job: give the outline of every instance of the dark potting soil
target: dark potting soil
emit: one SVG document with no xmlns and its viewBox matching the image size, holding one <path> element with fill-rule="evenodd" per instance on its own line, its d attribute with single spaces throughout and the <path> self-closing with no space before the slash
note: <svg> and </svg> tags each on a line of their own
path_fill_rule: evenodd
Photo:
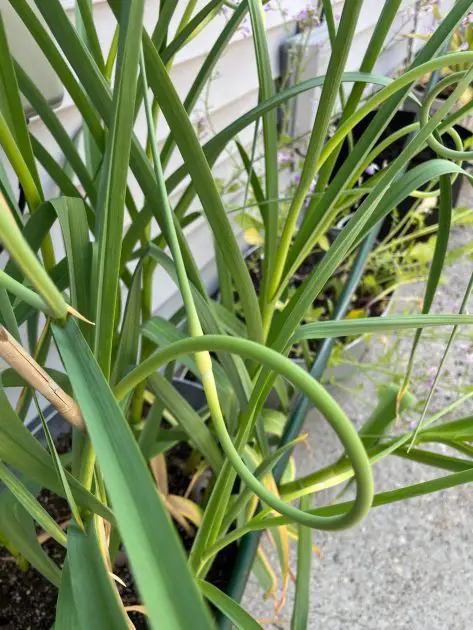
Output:
<svg viewBox="0 0 473 630">
<path fill-rule="evenodd" d="M 4 547 L 0 547 L 0 630 L 49 630 L 54 622 L 58 589 L 32 567 L 24 571 Z M 189 484 L 192 474 L 187 471 L 189 458 L 192 452 L 190 447 L 183 442 L 167 452 L 168 481 L 170 493 L 183 495 Z M 229 546 L 218 555 L 206 579 L 223 590 L 230 580 L 235 561 L 238 547 L 234 544 Z M 126 554 L 119 552 L 113 572 L 128 586 L 116 585 L 125 607 L 141 603 L 132 575 L 127 563 Z M 42 490 L 37 497 L 42 505 L 59 524 L 63 523 L 71 517 L 67 501 L 48 490 Z M 55 563 L 62 567 L 67 552 L 55 541 L 51 539 L 43 543 L 43 548 Z M 145 630 L 149 628 L 145 616 L 140 613 L 133 612 L 128 614 L 137 630 Z M 59 452 L 67 452 L 70 446 L 70 435 L 62 435 L 56 443 Z M 192 546 L 193 538 L 177 526 L 178 531 L 186 551 Z"/>
</svg>

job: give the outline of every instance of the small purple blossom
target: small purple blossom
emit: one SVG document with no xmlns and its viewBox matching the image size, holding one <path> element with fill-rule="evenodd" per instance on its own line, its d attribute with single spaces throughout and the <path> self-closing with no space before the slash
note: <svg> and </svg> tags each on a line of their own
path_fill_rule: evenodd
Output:
<svg viewBox="0 0 473 630">
<path fill-rule="evenodd" d="M 466 25 L 466 24 L 473 23 L 473 11 L 471 11 L 463 18 L 462 23 Z"/>
<path fill-rule="evenodd" d="M 379 169 L 379 167 L 376 163 L 372 163 L 368 165 L 365 170 L 365 173 L 370 176 L 374 175 Z"/>
<path fill-rule="evenodd" d="M 250 21 L 249 20 L 247 16 L 240 25 L 238 29 L 238 30 L 245 38 L 250 37 L 252 32 L 251 25 Z"/>
<path fill-rule="evenodd" d="M 279 166 L 286 166 L 291 165 L 294 161 L 294 156 L 292 152 L 284 149 L 278 151 L 277 161 Z"/>
<path fill-rule="evenodd" d="M 458 47 L 457 50 L 460 51 L 464 51 L 469 49 L 469 45 L 467 41 L 463 41 Z"/>
<path fill-rule="evenodd" d="M 435 378 L 437 372 L 437 368 L 433 366 L 432 365 L 429 369 L 428 367 L 427 373 L 429 376 L 429 378 L 427 382 L 427 386 L 430 388 L 433 386 Z"/>
<path fill-rule="evenodd" d="M 296 14 L 294 18 L 300 25 L 303 28 L 309 29 L 319 25 L 320 21 L 317 10 L 315 7 L 310 4 Z"/>
</svg>

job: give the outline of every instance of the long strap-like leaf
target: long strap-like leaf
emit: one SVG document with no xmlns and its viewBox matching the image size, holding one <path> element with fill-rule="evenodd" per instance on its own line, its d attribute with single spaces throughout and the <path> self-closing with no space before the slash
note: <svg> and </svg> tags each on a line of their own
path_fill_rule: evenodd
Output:
<svg viewBox="0 0 473 630">
<path fill-rule="evenodd" d="M 96 361 L 74 321 L 69 319 L 64 329 L 54 326 L 53 332 L 80 406 L 110 497 L 119 527 L 152 628 L 159 630 L 164 627 L 174 630 L 185 630 L 192 627 L 205 629 L 213 627 L 202 600 L 196 584 L 187 566 L 184 552 L 159 496 L 132 432 Z"/>
<path fill-rule="evenodd" d="M 134 104 L 136 92 L 144 4 L 144 0 L 136 0 L 132 3 L 123 5 L 120 17 L 120 34 L 118 46 L 117 72 L 113 97 L 113 113 L 100 184 L 100 193 L 97 211 L 99 226 L 97 264 L 94 274 L 97 284 L 95 352 L 106 377 L 110 376 L 116 300 L 120 272 L 121 248 L 130 152 L 134 120 Z"/>
</svg>

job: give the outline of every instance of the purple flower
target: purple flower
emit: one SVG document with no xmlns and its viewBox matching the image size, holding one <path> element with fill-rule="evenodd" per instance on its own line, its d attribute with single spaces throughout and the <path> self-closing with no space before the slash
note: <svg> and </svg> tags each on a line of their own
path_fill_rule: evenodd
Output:
<svg viewBox="0 0 473 630">
<path fill-rule="evenodd" d="M 251 36 L 251 26 L 250 21 L 246 18 L 245 18 L 238 28 L 238 30 L 244 37 L 248 37 Z"/>
<path fill-rule="evenodd" d="M 281 149 L 283 150 L 278 151 L 277 161 L 279 166 L 286 166 L 292 164 L 294 161 L 294 156 L 292 152 L 287 150 Z"/>
<path fill-rule="evenodd" d="M 376 163 L 372 163 L 366 167 L 365 172 L 367 175 L 371 176 L 375 174 L 379 169 L 379 167 Z"/>
<path fill-rule="evenodd" d="M 457 50 L 460 51 L 468 50 L 469 46 L 467 41 L 464 41 L 459 45 Z"/>
<path fill-rule="evenodd" d="M 430 388 L 433 386 L 435 378 L 437 372 L 437 368 L 432 366 L 433 367 L 428 368 L 427 373 L 429 376 L 429 378 L 427 382 L 427 386 Z"/>
<path fill-rule="evenodd" d="M 463 24 L 473 23 L 473 11 L 469 13 L 468 13 L 466 17 L 462 20 Z"/>
<path fill-rule="evenodd" d="M 294 16 L 294 19 L 299 23 L 301 27 L 309 29 L 320 24 L 319 16 L 315 7 L 310 4 L 307 6 Z"/>
</svg>

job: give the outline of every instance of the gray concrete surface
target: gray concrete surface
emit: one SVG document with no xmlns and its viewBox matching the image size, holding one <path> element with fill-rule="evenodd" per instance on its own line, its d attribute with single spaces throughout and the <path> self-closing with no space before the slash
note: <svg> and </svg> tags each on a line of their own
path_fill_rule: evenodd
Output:
<svg viewBox="0 0 473 630">
<path fill-rule="evenodd" d="M 468 485 L 409 501 L 373 509 L 367 519 L 357 528 L 341 533 L 313 532 L 313 540 L 321 549 L 322 557 L 313 559 L 309 629 L 330 630 L 466 630 L 473 627 L 473 487 Z M 352 381 L 331 388 L 334 395 L 357 426 L 363 422 L 376 402 L 376 387 L 386 376 L 379 371 L 404 372 L 411 339 L 373 339 L 363 365 L 378 362 L 379 369 L 360 369 Z M 458 398 L 467 386 L 472 384 L 473 342 L 472 332 L 464 332 L 449 357 L 440 388 L 432 403 L 432 411 L 441 410 Z M 310 445 L 298 449 L 296 456 L 298 473 L 302 475 L 314 470 L 335 459 L 340 452 L 335 436 L 321 417 L 312 411 L 306 422 Z M 392 457 L 374 467 L 376 491 L 386 490 L 441 476 L 445 473 Z M 446 271 L 433 311 L 446 313 L 458 308 L 473 267 L 472 259 L 464 255 Z M 439 329 L 424 336 L 415 369 L 416 393 L 420 401 L 426 395 L 433 368 L 439 363 L 449 330 Z M 252 577 L 243 603 L 257 618 L 266 622 L 275 617 L 274 600 L 264 601 L 258 583 Z M 294 589 L 291 583 L 287 603 L 276 620 L 265 627 L 289 629 Z M 462 227 L 453 229 L 449 248 L 466 247 L 473 237 L 473 230 Z M 422 295 L 423 284 L 418 284 L 402 292 L 396 309 L 404 308 L 413 297 Z M 449 418 L 473 413 L 471 399 Z M 460 205 L 473 207 L 473 194 L 463 190 Z M 291 568 L 296 571 L 295 547 L 291 551 Z M 271 555 L 273 563 L 278 564 L 275 556 Z M 317 494 L 317 503 L 323 503 Z"/>
</svg>

